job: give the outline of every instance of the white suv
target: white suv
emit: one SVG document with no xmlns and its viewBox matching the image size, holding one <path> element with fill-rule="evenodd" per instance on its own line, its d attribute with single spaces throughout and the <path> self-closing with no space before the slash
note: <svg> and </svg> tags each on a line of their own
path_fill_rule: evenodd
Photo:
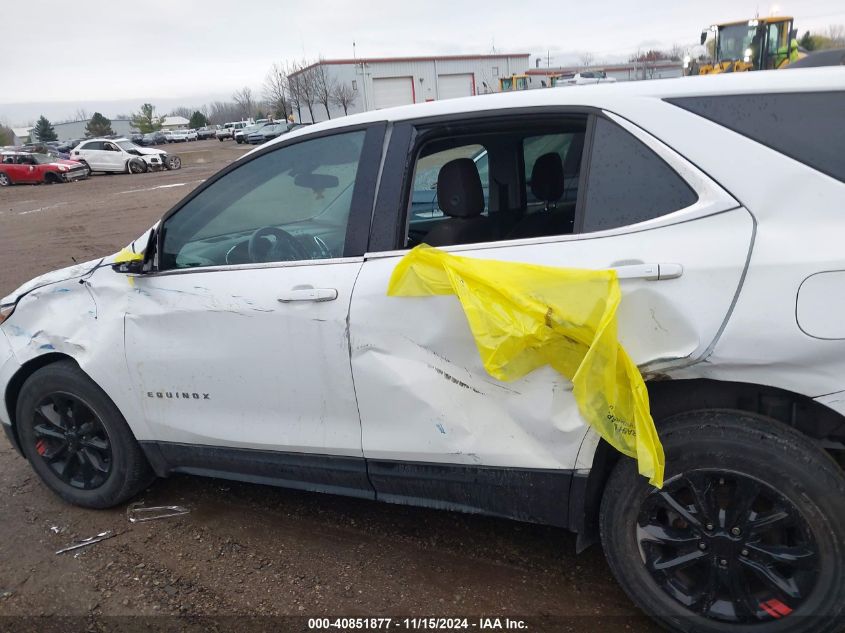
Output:
<svg viewBox="0 0 845 633">
<path fill-rule="evenodd" d="M 617 580 L 641 608 L 672 631 L 829 633 L 840 630 L 845 606 L 845 159 L 845 68 L 747 73 L 500 94 L 367 112 L 295 130 L 242 157 L 202 184 L 122 253 L 44 275 L 15 290 L 0 304 L 0 423 L 46 485 L 68 502 L 98 509 L 124 503 L 158 476 L 184 472 L 539 522 L 577 531 L 579 549 L 600 539 Z M 546 267 L 615 270 L 621 289 L 618 337 L 646 380 L 650 407 L 666 456 L 665 484 L 657 490 L 583 421 L 569 382 L 547 366 L 506 384 L 487 374 L 456 297 L 387 297 L 390 277 L 410 247 L 426 242 L 467 258 L 530 263 Z"/>
<path fill-rule="evenodd" d="M 111 139 L 101 138 L 97 138 L 83 141 L 72 150 L 70 155 L 72 159 L 86 164 L 92 172 L 142 173 L 150 170 L 155 171 L 165 169 L 179 169 L 181 165 L 181 160 L 178 156 L 170 155 L 159 149 L 141 147 L 124 138 Z"/>
</svg>

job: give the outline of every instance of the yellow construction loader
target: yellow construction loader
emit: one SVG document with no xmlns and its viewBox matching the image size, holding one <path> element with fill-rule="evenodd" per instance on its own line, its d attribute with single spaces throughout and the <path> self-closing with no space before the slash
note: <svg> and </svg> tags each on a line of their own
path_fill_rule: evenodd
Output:
<svg viewBox="0 0 845 633">
<path fill-rule="evenodd" d="M 701 33 L 701 44 L 704 45 L 709 35 L 713 34 L 714 40 L 712 57 L 714 61 L 700 63 L 687 56 L 684 60 L 684 71 L 686 75 L 703 75 L 756 70 L 779 69 L 806 55 L 799 49 L 793 28 L 793 18 L 786 16 L 760 18 L 712 25 Z"/>
</svg>

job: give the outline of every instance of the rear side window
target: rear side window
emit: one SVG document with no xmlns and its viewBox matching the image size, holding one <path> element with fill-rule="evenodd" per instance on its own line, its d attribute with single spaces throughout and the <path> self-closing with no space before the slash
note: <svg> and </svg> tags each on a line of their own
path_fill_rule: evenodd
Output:
<svg viewBox="0 0 845 633">
<path fill-rule="evenodd" d="M 845 183 L 845 91 L 828 92 L 738 95 L 678 98 L 667 101 L 743 135 Z"/>
<path fill-rule="evenodd" d="M 588 174 L 583 226 L 582 232 L 600 231 L 638 223 L 668 214 L 691 205 L 697 201 L 697 195 L 681 177 L 647 146 L 619 126 L 605 119 L 597 118 L 596 122 Z"/>
</svg>

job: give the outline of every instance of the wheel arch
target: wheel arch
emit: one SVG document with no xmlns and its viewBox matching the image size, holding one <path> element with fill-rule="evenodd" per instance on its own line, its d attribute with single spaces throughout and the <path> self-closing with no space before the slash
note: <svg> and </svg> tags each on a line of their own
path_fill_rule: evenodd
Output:
<svg viewBox="0 0 845 633">
<path fill-rule="evenodd" d="M 651 381 L 647 383 L 652 416 L 659 431 L 662 421 L 680 413 L 708 409 L 729 409 L 763 415 L 783 423 L 818 441 L 820 447 L 837 454 L 838 462 L 845 469 L 845 451 L 835 445 L 845 445 L 845 416 L 804 395 L 775 387 L 755 384 L 704 379 Z M 605 486 L 612 470 L 622 456 L 602 438 L 596 447 L 589 474 L 574 479 L 570 496 L 570 529 L 578 533 L 577 548 L 579 552 L 598 540 L 598 515 Z"/>
<path fill-rule="evenodd" d="M 16 449 L 21 454 L 19 439 L 16 424 L 16 408 L 19 395 L 25 381 L 33 374 L 40 369 L 54 363 L 67 360 L 77 363 L 75 359 L 66 354 L 58 352 L 51 352 L 31 359 L 23 364 L 12 377 L 7 384 L 4 396 L 4 400 L 11 423 L 11 436 Z"/>
</svg>

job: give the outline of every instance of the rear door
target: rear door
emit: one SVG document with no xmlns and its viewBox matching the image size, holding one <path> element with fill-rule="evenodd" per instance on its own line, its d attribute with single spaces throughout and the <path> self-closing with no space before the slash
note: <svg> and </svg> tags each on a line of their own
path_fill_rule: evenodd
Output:
<svg viewBox="0 0 845 633">
<path fill-rule="evenodd" d="M 389 181 L 415 172 L 398 159 L 404 151 L 393 146 L 381 187 L 371 243 L 369 252 L 355 287 L 350 318 L 353 372 L 362 424 L 364 456 L 369 460 L 371 479 L 382 496 L 399 500 L 419 497 L 435 499 L 437 503 L 564 525 L 565 500 L 579 448 L 587 430 L 577 409 L 569 382 L 549 368 L 542 368 L 513 383 L 498 382 L 485 371 L 458 300 L 454 296 L 395 298 L 386 296 L 389 277 L 404 253 L 409 188 Z M 574 233 L 443 247 L 462 256 L 585 269 L 616 268 L 624 297 L 618 313 L 620 340 L 643 371 L 687 364 L 704 356 L 715 341 L 729 313 L 749 256 L 754 224 L 750 214 L 709 178 L 657 139 L 617 116 L 605 114 L 588 118 Z M 491 180 L 503 176 L 496 163 L 518 162 L 490 152 Z M 403 143 L 419 131 L 394 132 L 394 143 Z M 522 180 L 522 199 L 527 201 L 527 184 Z M 491 218 L 499 211 L 491 200 Z M 498 184 L 513 189 L 515 181 Z M 516 119 L 512 131 L 521 129 Z"/>
</svg>

